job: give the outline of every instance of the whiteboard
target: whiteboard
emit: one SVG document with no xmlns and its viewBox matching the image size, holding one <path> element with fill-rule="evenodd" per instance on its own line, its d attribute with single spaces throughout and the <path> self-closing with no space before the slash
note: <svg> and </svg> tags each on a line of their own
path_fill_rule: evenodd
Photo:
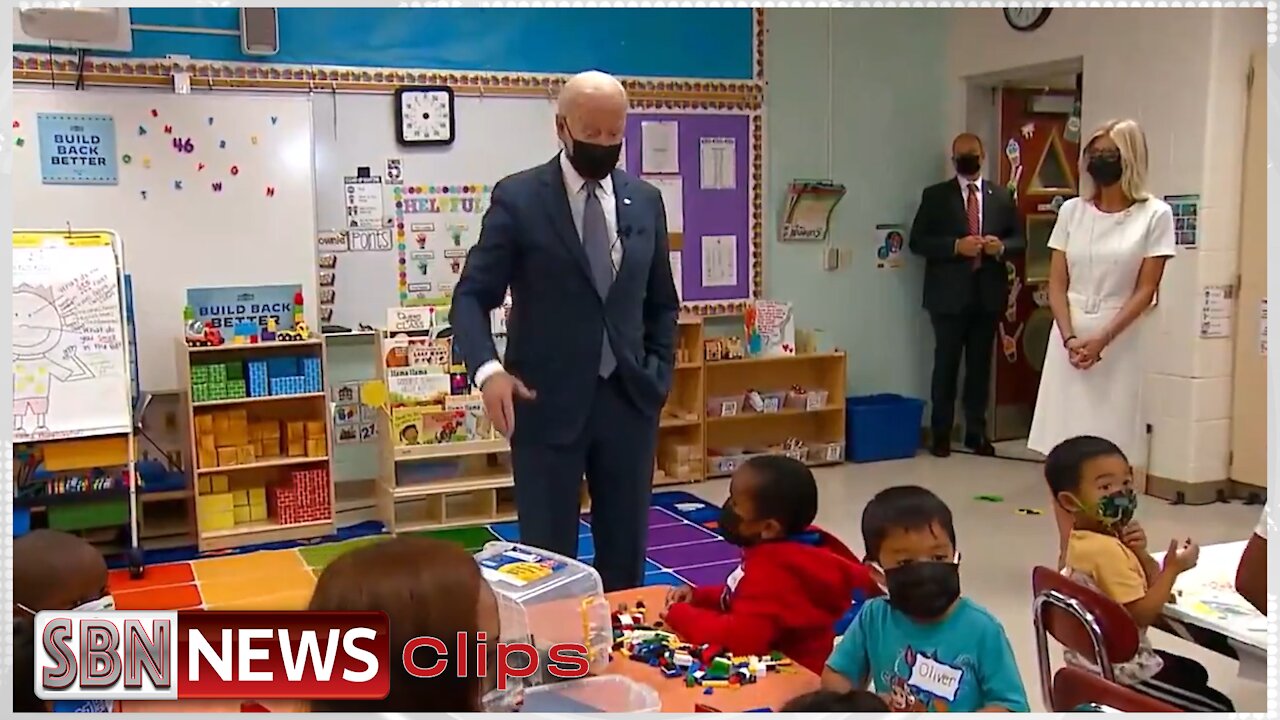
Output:
<svg viewBox="0 0 1280 720">
<path fill-rule="evenodd" d="M 118 260 L 111 236 L 104 234 L 67 239 L 30 233 L 15 233 L 13 252 L 13 336 L 12 367 L 14 436 L 19 442 L 131 432 L 131 384 L 123 315 Z"/>
<path fill-rule="evenodd" d="M 457 97 L 455 102 L 456 140 L 450 147 L 406 148 L 396 143 L 394 96 L 381 94 L 316 94 L 313 103 L 315 139 L 316 227 L 321 230 L 342 230 L 347 224 L 344 178 L 356 176 L 358 167 L 367 167 L 371 175 L 383 177 L 384 222 L 394 241 L 394 187 L 388 181 L 388 160 L 399 160 L 402 186 L 489 187 L 507 175 L 548 162 L 560 150 L 555 131 L 556 104 L 551 97 Z M 385 324 L 386 308 L 400 306 L 399 260 L 401 252 L 395 241 L 388 250 L 333 251 L 329 248 L 317 252 L 334 256 L 332 324 L 353 328 L 362 323 L 379 328 Z M 411 263 L 416 233 L 406 226 L 406 261 Z M 472 242 L 478 235 L 480 212 L 466 227 Z M 434 232 L 449 234 L 449 221 L 443 221 Z M 447 267 L 450 260 L 440 257 Z"/>
<path fill-rule="evenodd" d="M 195 92 L 187 96 L 156 90 L 96 89 L 90 90 L 15 89 L 15 121 L 13 158 L 15 227 L 114 228 L 123 246 L 125 270 L 131 274 L 141 388 L 151 392 L 178 389 L 176 351 L 187 287 L 303 284 L 308 322 L 316 325 L 315 198 L 313 185 L 311 99 L 304 96 Z M 43 185 L 41 181 L 36 114 L 43 112 L 97 113 L 114 116 L 120 160 L 117 186 Z M 191 140 L 191 151 L 174 147 L 174 140 Z"/>
</svg>

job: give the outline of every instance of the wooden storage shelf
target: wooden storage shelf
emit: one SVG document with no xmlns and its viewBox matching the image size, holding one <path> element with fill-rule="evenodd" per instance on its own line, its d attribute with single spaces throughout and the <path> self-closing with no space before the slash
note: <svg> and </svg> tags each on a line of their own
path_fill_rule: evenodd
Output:
<svg viewBox="0 0 1280 720">
<path fill-rule="evenodd" d="M 713 472 L 708 459 L 712 450 L 758 451 L 780 452 L 782 444 L 790 439 L 804 442 L 807 465 L 843 463 L 846 357 L 844 353 L 822 353 L 712 361 L 703 361 L 703 329 L 701 317 L 680 318 L 678 346 L 689 350 L 677 355 L 673 386 L 660 421 L 654 485 L 668 485 L 726 476 L 728 472 Z M 772 412 L 744 411 L 746 394 L 753 389 L 762 393 L 783 393 L 796 386 L 827 393 L 824 406 L 811 408 L 782 408 Z M 722 399 L 736 404 L 737 413 L 726 416 L 712 415 L 707 408 Z M 840 459 L 827 459 L 826 449 L 837 444 Z"/>
<path fill-rule="evenodd" d="M 332 420 L 325 391 L 193 401 L 192 366 L 278 359 L 294 356 L 319 360 L 320 388 L 326 387 L 328 373 L 323 338 L 318 337 L 307 340 L 250 344 L 226 344 L 214 347 L 188 347 L 180 339 L 178 376 L 185 384 L 182 399 L 187 447 L 186 456 L 192 484 L 186 491 L 197 544 L 201 552 L 267 543 L 310 539 L 331 535 L 335 530 L 335 493 L 330 462 L 333 441 Z M 238 413 L 251 424 L 280 423 L 278 447 L 249 462 L 202 466 L 196 429 L 198 416 Z M 225 518 L 213 524 L 201 512 L 209 509 L 202 501 L 201 484 L 217 483 L 224 476 L 227 488 L 208 491 L 208 496 L 229 494 L 238 498 L 241 491 L 260 493 L 258 500 L 275 492 L 279 502 L 250 500 L 262 517 L 251 516 L 225 528 Z M 317 446 L 310 448 L 315 455 L 276 455 L 287 452 L 287 423 L 307 422 L 322 430 L 323 436 L 308 433 Z M 242 367 L 244 383 L 249 383 L 248 367 Z M 218 509 L 211 516 L 226 518 L 224 510 Z M 280 514 L 297 521 L 280 523 Z M 250 433 L 249 446 L 260 440 Z M 314 475 L 298 475 L 313 470 L 324 473 Z"/>
<path fill-rule="evenodd" d="M 198 408 L 237 405 L 270 402 L 279 402 L 295 400 L 316 399 L 325 398 L 327 393 L 321 392 L 305 393 L 281 395 L 273 395 L 258 397 L 249 397 L 197 402 L 192 403 L 193 407 Z"/>
<path fill-rule="evenodd" d="M 392 430 L 389 414 L 380 411 L 378 418 L 381 465 L 376 488 L 376 501 L 379 518 L 392 534 L 451 528 L 505 521 L 515 518 L 513 480 L 509 457 L 510 447 L 506 439 L 498 435 L 463 441 L 401 446 Z M 387 382 L 388 333 L 380 333 L 375 349 L 379 379 Z"/>
<path fill-rule="evenodd" d="M 693 315 L 682 315 L 678 321 L 676 361 L 672 387 L 659 421 L 658 439 L 654 478 L 654 485 L 665 485 L 694 482 L 704 479 L 702 456 L 705 452 L 703 423 L 704 411 L 703 323 L 700 317 Z"/>
</svg>

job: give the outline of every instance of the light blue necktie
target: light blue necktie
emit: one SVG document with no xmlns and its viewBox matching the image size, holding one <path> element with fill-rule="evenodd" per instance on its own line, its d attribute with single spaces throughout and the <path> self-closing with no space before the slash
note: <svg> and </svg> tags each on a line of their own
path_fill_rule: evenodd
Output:
<svg viewBox="0 0 1280 720">
<path fill-rule="evenodd" d="M 597 193 L 600 184 L 595 181 L 587 181 L 585 189 L 587 193 L 583 216 L 582 233 L 583 246 L 589 261 L 593 282 L 603 302 L 607 297 L 613 280 L 613 269 L 611 255 L 611 241 L 601 201 Z M 605 378 L 609 377 L 616 367 L 616 359 L 611 347 L 606 330 L 602 329 L 602 350 L 599 372 L 600 377 Z"/>
</svg>

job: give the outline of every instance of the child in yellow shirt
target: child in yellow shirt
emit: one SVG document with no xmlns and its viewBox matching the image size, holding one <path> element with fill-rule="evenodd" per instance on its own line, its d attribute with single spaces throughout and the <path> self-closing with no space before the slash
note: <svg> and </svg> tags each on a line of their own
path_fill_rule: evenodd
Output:
<svg viewBox="0 0 1280 720">
<path fill-rule="evenodd" d="M 1159 620 L 1178 576 L 1196 565 L 1200 548 L 1189 540 L 1171 540 L 1162 566 L 1148 554 L 1146 533 L 1133 518 L 1138 503 L 1129 462 L 1117 445 L 1099 437 L 1081 436 L 1062 441 L 1047 457 L 1044 474 L 1058 504 L 1073 515 L 1073 526 L 1067 541 L 1064 572 L 1076 582 L 1099 591 L 1127 609 L 1139 629 L 1140 646 L 1133 660 L 1113 666 L 1117 682 L 1189 712 L 1233 712 L 1231 699 L 1209 686 L 1207 670 L 1194 660 L 1151 648 L 1145 629 Z M 1098 673 L 1091 661 L 1067 650 L 1066 662 Z"/>
</svg>

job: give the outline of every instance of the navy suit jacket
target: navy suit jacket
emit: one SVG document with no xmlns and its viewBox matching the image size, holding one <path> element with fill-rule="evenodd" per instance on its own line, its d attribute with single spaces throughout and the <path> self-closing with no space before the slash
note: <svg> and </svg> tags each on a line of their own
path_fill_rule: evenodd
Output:
<svg viewBox="0 0 1280 720">
<path fill-rule="evenodd" d="M 516 400 L 515 442 L 567 444 L 579 437 L 590 412 L 602 352 L 601 333 L 606 330 L 617 361 L 616 373 L 638 411 L 657 420 L 672 383 L 679 302 L 671 276 L 665 210 L 658 189 L 617 169 L 612 173 L 619 239 L 623 245 L 623 259 L 607 297 L 602 300 L 593 283 L 588 259 L 574 222 L 558 156 L 546 164 L 504 178 L 494 187 L 477 244 L 471 249 L 454 292 L 450 317 L 455 343 L 472 377 L 483 364 L 498 357 L 491 334 L 490 311 L 499 306 L 509 286 L 512 298 L 503 368 L 538 394 L 533 401 Z"/>
</svg>

